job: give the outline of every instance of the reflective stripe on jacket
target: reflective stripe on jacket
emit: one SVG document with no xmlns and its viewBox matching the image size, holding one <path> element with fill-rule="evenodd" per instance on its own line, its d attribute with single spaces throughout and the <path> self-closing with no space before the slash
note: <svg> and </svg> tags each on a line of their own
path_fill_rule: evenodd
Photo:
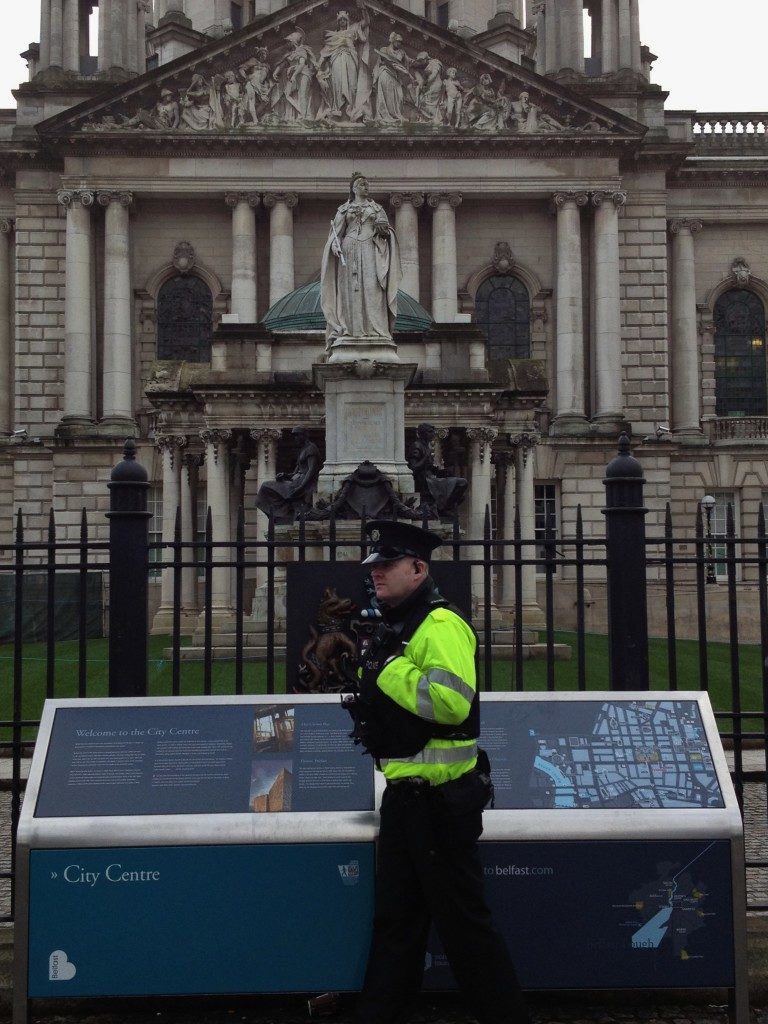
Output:
<svg viewBox="0 0 768 1024">
<path fill-rule="evenodd" d="M 476 639 L 471 627 L 449 608 L 437 607 L 426 616 L 404 648 L 402 655 L 391 658 L 383 667 L 377 678 L 377 685 L 386 695 L 408 711 L 430 722 L 446 726 L 461 725 L 468 717 L 477 686 L 475 663 Z M 429 741 L 423 750 L 411 758 L 381 759 L 381 768 L 388 780 L 419 776 L 435 785 L 458 778 L 475 766 L 477 755 L 477 740 L 435 738 Z"/>
</svg>

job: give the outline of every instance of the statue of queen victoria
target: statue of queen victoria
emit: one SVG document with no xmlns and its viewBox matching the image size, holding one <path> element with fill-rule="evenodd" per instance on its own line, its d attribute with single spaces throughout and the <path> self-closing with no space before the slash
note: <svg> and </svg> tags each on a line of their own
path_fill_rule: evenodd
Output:
<svg viewBox="0 0 768 1024">
<path fill-rule="evenodd" d="M 355 173 L 351 180 L 349 198 L 338 210 L 333 221 L 322 259 L 321 284 L 321 304 L 327 324 L 327 348 L 331 350 L 337 341 L 392 342 L 392 334 L 397 313 L 397 294 L 402 278 L 400 257 L 397 239 L 383 207 L 368 197 L 369 188 L 367 178 L 361 173 Z"/>
</svg>

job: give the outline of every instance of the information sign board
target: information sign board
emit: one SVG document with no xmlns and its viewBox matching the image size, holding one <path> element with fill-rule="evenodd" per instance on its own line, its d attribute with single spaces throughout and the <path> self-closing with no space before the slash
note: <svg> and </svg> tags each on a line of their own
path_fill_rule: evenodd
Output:
<svg viewBox="0 0 768 1024">
<path fill-rule="evenodd" d="M 252 812 L 373 810 L 374 805 L 373 772 L 370 760 L 362 758 L 349 739 L 350 719 L 338 703 L 266 703 L 115 707 L 87 705 L 57 709 L 35 812 L 36 817 L 74 818 L 100 816 L 242 813 Z"/>
<path fill-rule="evenodd" d="M 362 984 L 372 917 L 373 844 L 297 844 L 50 850 L 35 850 L 31 853 L 28 984 L 30 997 L 270 992 L 354 990 Z"/>
</svg>

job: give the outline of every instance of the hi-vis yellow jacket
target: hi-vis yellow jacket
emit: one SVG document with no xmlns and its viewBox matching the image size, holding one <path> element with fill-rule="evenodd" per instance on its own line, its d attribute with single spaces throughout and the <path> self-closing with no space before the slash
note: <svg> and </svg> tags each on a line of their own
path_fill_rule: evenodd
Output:
<svg viewBox="0 0 768 1024">
<path fill-rule="evenodd" d="M 477 686 L 475 658 L 477 642 L 473 629 L 458 615 L 447 607 L 435 607 L 421 622 L 401 654 L 387 660 L 377 678 L 377 685 L 383 693 L 406 710 L 433 724 L 445 727 L 442 732 L 450 732 L 452 726 L 459 727 L 471 718 L 476 732 L 477 705 L 473 706 Z M 432 738 L 422 750 L 410 758 L 381 759 L 380 766 L 386 778 L 391 781 L 418 776 L 435 785 L 458 778 L 475 767 L 477 756 L 477 739 Z"/>
</svg>

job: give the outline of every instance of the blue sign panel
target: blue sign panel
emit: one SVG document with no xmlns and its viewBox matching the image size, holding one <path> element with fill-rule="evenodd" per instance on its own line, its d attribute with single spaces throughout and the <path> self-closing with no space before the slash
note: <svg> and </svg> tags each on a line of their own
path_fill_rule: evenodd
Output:
<svg viewBox="0 0 768 1024">
<path fill-rule="evenodd" d="M 57 709 L 35 813 L 36 817 L 75 817 L 109 815 L 185 814 L 305 811 L 373 810 L 374 804 L 373 763 L 362 756 L 349 737 L 351 725 L 347 712 L 335 703 L 292 704 L 182 705 L 174 707 L 78 707 Z"/>
<path fill-rule="evenodd" d="M 730 848 L 728 840 L 662 841 L 592 841 L 574 842 L 480 843 L 487 897 L 496 921 L 505 935 L 523 987 L 530 989 L 563 989 L 731 987 L 734 983 Z M 449 989 L 455 984 L 437 937 L 431 936 L 424 983 L 430 989 Z"/>
<path fill-rule="evenodd" d="M 481 743 L 491 760 L 497 808 L 636 808 L 640 809 L 723 808 L 724 804 L 698 704 L 693 701 L 545 701 L 495 702 L 481 702 Z"/>
<path fill-rule="evenodd" d="M 30 855 L 29 997 L 57 997 L 354 990 L 362 984 L 370 937 L 373 897 L 373 844 L 350 843 L 227 847 L 34 850 Z"/>
</svg>

